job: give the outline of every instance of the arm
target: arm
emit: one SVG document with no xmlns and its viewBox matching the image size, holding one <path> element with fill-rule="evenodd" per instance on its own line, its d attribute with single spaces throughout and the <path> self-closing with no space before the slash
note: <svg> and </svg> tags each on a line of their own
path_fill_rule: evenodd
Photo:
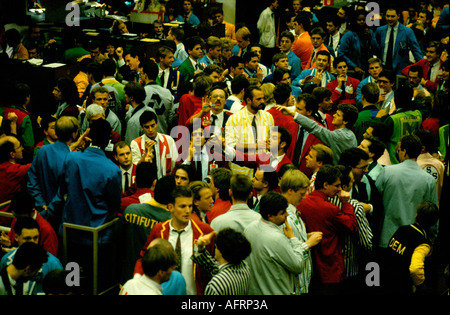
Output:
<svg viewBox="0 0 450 315">
<path fill-rule="evenodd" d="M 415 249 L 411 259 L 411 263 L 409 267 L 410 274 L 414 284 L 417 286 L 422 284 L 425 280 L 425 274 L 424 270 L 425 258 L 429 255 L 431 251 L 431 247 L 426 244 L 422 244 Z"/>
</svg>

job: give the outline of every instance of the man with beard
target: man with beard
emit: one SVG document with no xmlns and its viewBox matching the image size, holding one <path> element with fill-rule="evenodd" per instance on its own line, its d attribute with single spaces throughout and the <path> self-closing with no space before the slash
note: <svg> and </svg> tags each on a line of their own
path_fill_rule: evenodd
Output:
<svg viewBox="0 0 450 315">
<path fill-rule="evenodd" d="M 244 98 L 246 106 L 231 116 L 228 120 L 225 127 L 226 139 L 226 145 L 230 146 L 238 150 L 249 153 L 261 153 L 265 151 L 266 147 L 266 140 L 270 138 L 271 127 L 275 125 L 272 115 L 263 109 L 265 108 L 263 91 L 258 86 L 251 86 L 246 90 Z M 233 172 L 237 172 L 251 176 L 252 170 L 247 168 L 241 168 L 234 164 L 232 164 L 231 168 Z"/>
</svg>

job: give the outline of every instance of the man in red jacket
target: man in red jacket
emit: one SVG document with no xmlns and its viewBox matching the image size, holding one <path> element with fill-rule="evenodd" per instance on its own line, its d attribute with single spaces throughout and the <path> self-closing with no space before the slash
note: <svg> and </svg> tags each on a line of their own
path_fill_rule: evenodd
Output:
<svg viewBox="0 0 450 315">
<path fill-rule="evenodd" d="M 417 65 L 422 68 L 423 77 L 421 83 L 421 85 L 431 92 L 435 92 L 438 86 L 439 72 L 442 68 L 443 61 L 440 58 L 444 50 L 443 45 L 439 42 L 433 41 L 428 44 L 428 46 L 426 49 L 426 58 L 420 60 L 413 64 L 409 65 L 402 70 L 402 75 L 408 76 L 409 70 L 412 66 Z"/>
<path fill-rule="evenodd" d="M 335 166 L 329 165 L 325 165 L 320 168 L 317 174 L 315 182 L 315 190 L 302 200 L 298 208 L 306 227 L 308 233 L 312 231 L 319 231 L 323 233 L 323 237 L 321 243 L 317 246 L 313 248 L 313 254 L 314 268 L 315 272 L 311 281 L 311 293 L 318 294 L 336 294 L 340 292 L 340 284 L 345 278 L 345 273 L 344 258 L 342 252 L 342 247 L 343 235 L 347 233 L 354 233 L 357 229 L 357 222 L 354 213 L 354 208 L 349 202 L 350 195 L 342 190 L 340 177 L 342 176 L 341 172 Z M 341 209 L 328 201 L 328 198 L 332 198 L 338 195 L 342 203 Z"/>
<path fill-rule="evenodd" d="M 172 245 L 179 256 L 179 264 L 177 269 L 181 272 L 185 279 L 186 283 L 186 291 L 188 295 L 202 295 L 208 281 L 207 275 L 190 259 L 194 252 L 194 247 L 199 237 L 206 235 L 214 231 L 208 224 L 192 220 L 191 218 L 193 207 L 193 195 L 190 189 L 185 186 L 177 186 L 172 193 L 172 199 L 167 206 L 172 215 L 172 219 L 161 223 L 156 224 L 153 228 L 141 253 L 142 258 L 151 241 L 157 238 L 162 238 L 168 240 Z M 136 262 L 135 273 L 143 274 L 141 259 Z M 212 242 L 205 248 L 214 256 L 214 242 Z"/>
<path fill-rule="evenodd" d="M 338 104 L 343 103 L 356 104 L 356 98 L 357 88 L 360 82 L 360 81 L 347 75 L 348 67 L 346 59 L 341 56 L 335 58 L 333 66 L 337 74 L 336 79 L 328 83 L 326 87 L 332 92 L 332 96 L 333 106 L 336 110 Z"/>
</svg>

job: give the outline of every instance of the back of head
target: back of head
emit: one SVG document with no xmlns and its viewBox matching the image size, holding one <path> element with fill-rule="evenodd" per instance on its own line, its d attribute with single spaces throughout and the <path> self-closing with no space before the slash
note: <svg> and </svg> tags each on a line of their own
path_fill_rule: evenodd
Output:
<svg viewBox="0 0 450 315">
<path fill-rule="evenodd" d="M 14 195 L 14 196 L 11 200 L 9 210 L 15 214 L 16 215 L 29 215 L 33 214 L 34 209 L 35 205 L 35 200 L 31 194 L 29 193 L 27 189 L 22 188 L 21 191 Z"/>
<path fill-rule="evenodd" d="M 409 135 L 407 135 L 402 137 L 400 140 L 400 149 L 402 150 L 406 150 L 406 154 L 408 155 L 410 159 L 417 159 L 417 157 L 421 154 L 422 148 L 422 144 L 419 137 L 413 134 Z"/>
<path fill-rule="evenodd" d="M 342 111 L 343 115 L 343 120 L 347 122 L 346 128 L 351 129 L 354 125 L 358 117 L 359 113 L 358 109 L 354 105 L 345 103 L 342 103 L 338 105 L 338 110 Z"/>
<path fill-rule="evenodd" d="M 43 280 L 42 286 L 43 290 L 46 295 L 72 295 L 77 293 L 77 286 L 69 286 L 67 283 L 67 277 L 70 275 L 71 271 L 62 269 L 55 269 L 47 273 Z"/>
<path fill-rule="evenodd" d="M 157 180 L 154 191 L 154 198 L 158 203 L 166 205 L 170 202 L 171 198 L 171 195 L 176 186 L 176 185 L 175 181 L 173 177 L 169 175 L 167 175 Z"/>
<path fill-rule="evenodd" d="M 316 159 L 318 162 L 322 162 L 324 165 L 328 164 L 332 165 L 334 160 L 334 154 L 332 150 L 327 146 L 323 144 L 316 144 L 311 147 L 312 151 L 313 150 L 317 153 L 316 155 Z"/>
<path fill-rule="evenodd" d="M 409 86 L 405 85 L 398 88 L 394 91 L 394 100 L 397 107 L 397 108 L 408 109 L 412 109 L 413 99 L 414 93 L 414 89 Z"/>
<path fill-rule="evenodd" d="M 159 70 L 158 66 L 154 61 L 150 59 L 146 59 L 140 63 L 140 67 L 142 68 L 142 72 L 148 76 L 149 80 L 153 80 L 152 81 L 156 80 L 157 76 L 158 76 Z"/>
<path fill-rule="evenodd" d="M 92 118 L 102 114 L 103 115 L 105 115 L 105 111 L 103 107 L 97 104 L 90 104 L 86 109 L 85 117 L 88 122 L 91 118 Z"/>
<path fill-rule="evenodd" d="M 44 247 L 31 242 L 27 242 L 18 247 L 16 252 L 12 263 L 17 269 L 22 270 L 29 266 L 31 270 L 36 270 L 41 268 L 43 264 L 48 261 L 48 256 L 47 252 L 42 248 Z"/>
<path fill-rule="evenodd" d="M 428 201 L 423 201 L 425 202 L 420 203 L 418 207 L 417 208 L 416 221 L 420 226 L 426 230 L 427 230 L 436 224 L 439 218 L 439 209 L 437 205 L 433 203 Z"/>
<path fill-rule="evenodd" d="M 129 82 L 125 85 L 124 90 L 126 95 L 130 97 L 133 97 L 134 101 L 138 104 L 142 103 L 145 100 L 146 94 L 144 87 L 140 83 L 134 82 Z"/>
<path fill-rule="evenodd" d="M 142 261 L 143 273 L 150 277 L 155 277 L 159 270 L 166 271 L 177 264 L 177 257 L 175 252 L 171 246 L 170 247 L 162 243 L 157 243 L 148 249 L 143 256 Z"/>
<path fill-rule="evenodd" d="M 310 181 L 306 175 L 298 169 L 291 169 L 293 170 L 289 170 L 281 177 L 280 184 L 280 189 L 283 194 L 287 193 L 289 189 L 291 189 L 295 192 L 296 192 L 300 189 L 306 188 L 310 186 Z"/>
<path fill-rule="evenodd" d="M 259 207 L 260 213 L 263 219 L 268 220 L 269 215 L 275 216 L 281 211 L 286 210 L 288 206 L 288 202 L 285 197 L 278 193 L 273 191 L 269 191 L 262 196 L 260 202 Z"/>
<path fill-rule="evenodd" d="M 55 132 L 59 140 L 63 142 L 66 142 L 72 139 L 73 135 L 73 133 L 78 131 L 79 129 L 79 124 L 78 119 L 72 116 L 62 116 L 56 121 L 55 128 Z"/>
<path fill-rule="evenodd" d="M 211 177 L 213 181 L 214 185 L 215 188 L 219 190 L 219 195 L 220 199 L 225 200 L 230 200 L 229 192 L 230 186 L 230 182 L 232 175 L 233 175 L 231 170 L 224 168 L 216 168 L 212 170 L 211 171 Z"/>
<path fill-rule="evenodd" d="M 157 178 L 157 174 L 156 170 L 152 165 L 150 162 L 141 162 L 137 164 L 136 169 L 136 176 L 135 181 L 138 188 L 151 188 L 154 182 Z"/>
<path fill-rule="evenodd" d="M 104 119 L 100 119 L 93 121 L 90 126 L 90 129 L 89 136 L 92 140 L 92 145 L 97 146 L 103 149 L 107 146 L 110 140 L 111 136 L 111 131 L 112 129 L 109 123 L 109 122 Z"/>
<path fill-rule="evenodd" d="M 234 230 L 230 228 L 225 228 L 217 234 L 215 243 L 218 249 L 221 253 L 223 258 L 228 262 L 236 265 L 240 263 L 250 255 L 251 251 L 251 245 L 243 234 Z"/>
<path fill-rule="evenodd" d="M 339 169 L 332 165 L 326 164 L 321 167 L 317 173 L 315 183 L 315 188 L 316 190 L 320 190 L 324 188 L 324 184 L 326 183 L 331 184 L 335 183 L 342 175 Z"/>
<path fill-rule="evenodd" d="M 379 88 L 377 84 L 373 82 L 365 84 L 362 88 L 361 91 L 361 92 L 367 102 L 371 104 L 376 104 L 378 101 L 380 92 Z"/>
<path fill-rule="evenodd" d="M 253 189 L 251 180 L 248 176 L 239 174 L 235 174 L 231 177 L 230 182 L 230 188 L 232 192 L 232 195 L 234 200 L 243 201 L 247 202 L 249 198 L 249 196 Z"/>
</svg>

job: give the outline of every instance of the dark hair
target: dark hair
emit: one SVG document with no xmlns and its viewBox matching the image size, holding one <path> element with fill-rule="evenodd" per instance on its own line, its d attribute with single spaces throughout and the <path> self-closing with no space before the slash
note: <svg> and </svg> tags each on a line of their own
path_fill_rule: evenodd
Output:
<svg viewBox="0 0 450 315">
<path fill-rule="evenodd" d="M 37 229 L 40 233 L 40 227 L 36 220 L 28 216 L 18 216 L 17 219 L 13 229 L 16 235 L 21 235 L 24 228 L 25 229 L 30 229 L 28 230 Z"/>
<path fill-rule="evenodd" d="M 326 164 L 321 167 L 317 173 L 315 183 L 315 189 L 318 190 L 323 189 L 325 183 L 332 184 L 339 180 L 342 175 L 340 170 L 335 166 L 328 164 Z"/>
<path fill-rule="evenodd" d="M 143 102 L 144 101 L 146 97 L 146 93 L 144 88 L 141 83 L 133 82 L 129 82 L 125 85 L 124 89 L 125 93 L 128 97 L 133 97 L 135 102 L 139 104 Z"/>
<path fill-rule="evenodd" d="M 175 186 L 170 195 L 170 198 L 168 203 L 173 204 L 175 204 L 176 198 L 180 197 L 184 197 L 193 198 L 193 194 L 191 190 L 188 187 L 184 186 Z"/>
<path fill-rule="evenodd" d="M 142 72 L 148 76 L 150 80 L 154 81 L 155 79 L 156 81 L 159 71 L 158 66 L 154 61 L 150 59 L 147 59 L 140 63 L 140 68 L 142 68 Z"/>
<path fill-rule="evenodd" d="M 413 134 L 417 136 L 420 140 L 423 147 L 424 145 L 426 153 L 427 152 L 433 152 L 435 148 L 435 138 L 434 136 L 429 130 L 419 129 L 420 130 L 416 130 Z"/>
<path fill-rule="evenodd" d="M 326 36 L 324 29 L 321 27 L 316 27 L 312 28 L 310 32 L 309 31 L 310 36 L 315 35 L 320 35 L 324 40 L 325 34 Z"/>
<path fill-rule="evenodd" d="M 19 106 L 23 105 L 26 101 L 26 98 L 30 96 L 31 94 L 31 90 L 28 84 L 23 83 L 19 83 L 15 85 L 12 97 L 13 103 L 14 105 Z"/>
<path fill-rule="evenodd" d="M 352 171 L 352 167 L 347 165 L 337 165 L 335 166 L 341 173 L 341 178 L 340 176 L 341 181 L 341 185 L 344 186 L 344 185 L 348 187 L 350 184 L 351 178 L 350 174 Z"/>
<path fill-rule="evenodd" d="M 215 84 L 214 82 L 209 92 L 210 95 L 214 90 L 221 90 L 225 93 L 225 97 L 228 98 L 228 89 L 226 83 L 222 82 L 216 82 Z"/>
<path fill-rule="evenodd" d="M 359 113 L 358 109 L 354 106 L 355 105 L 344 103 L 340 103 L 342 104 L 339 104 L 337 109 L 343 112 L 343 120 L 347 122 L 346 128 L 351 129 L 355 123 L 358 117 Z"/>
<path fill-rule="evenodd" d="M 276 104 L 283 104 L 287 101 L 288 101 L 291 96 L 291 94 L 292 88 L 287 84 L 277 84 L 273 92 L 273 96 L 275 100 Z"/>
<path fill-rule="evenodd" d="M 347 60 L 342 56 L 338 56 L 334 58 L 333 63 L 333 67 L 336 68 L 337 68 L 338 64 L 344 62 L 345 62 L 347 66 L 348 65 Z"/>
<path fill-rule="evenodd" d="M 249 200 L 249 196 L 253 189 L 252 182 L 248 176 L 247 175 L 237 174 L 233 174 L 230 180 L 230 188 L 232 192 L 234 200 L 245 201 Z"/>
<path fill-rule="evenodd" d="M 10 204 L 9 211 L 13 212 L 17 215 L 29 215 L 33 212 L 35 205 L 35 200 L 33 196 L 31 194 L 26 188 L 21 188 L 20 192 L 16 193 L 12 199 Z"/>
<path fill-rule="evenodd" d="M 346 150 L 343 151 L 340 156 L 339 164 L 342 165 L 349 166 L 353 168 L 354 168 L 359 164 L 361 160 L 369 160 L 369 156 L 366 152 L 359 148 L 355 147 L 356 148 L 350 148 Z"/>
<path fill-rule="evenodd" d="M 285 127 L 279 126 L 277 128 L 278 133 L 280 133 L 280 145 L 283 141 L 286 144 L 284 149 L 285 153 L 289 148 L 292 142 L 292 135 Z"/>
<path fill-rule="evenodd" d="M 409 157 L 410 158 L 414 159 L 418 157 L 421 153 L 422 149 L 422 144 L 419 137 L 413 134 L 409 135 L 407 135 L 403 136 L 400 140 L 400 148 L 401 150 L 405 150 Z"/>
<path fill-rule="evenodd" d="M 102 65 L 96 62 L 92 62 L 88 64 L 86 68 L 86 73 L 91 74 L 96 82 L 101 82 L 103 78 L 103 70 Z"/>
<path fill-rule="evenodd" d="M 245 91 L 244 98 L 245 102 L 247 99 L 253 100 L 253 91 L 255 90 L 262 91 L 261 88 L 255 85 L 250 85 Z"/>
<path fill-rule="evenodd" d="M 409 74 L 411 72 L 416 72 L 418 73 L 418 77 L 421 78 L 423 77 L 423 71 L 422 67 L 421 67 L 418 65 L 413 65 L 409 68 L 408 73 Z"/>
<path fill-rule="evenodd" d="M 241 75 L 239 75 L 231 80 L 231 89 L 232 93 L 236 94 L 240 92 L 244 89 L 244 90 L 248 88 L 250 85 L 249 81 L 248 80 L 245 76 Z"/>
<path fill-rule="evenodd" d="M 286 198 L 279 193 L 274 191 L 269 191 L 262 196 L 260 201 L 259 206 L 260 213 L 263 219 L 268 220 L 269 215 L 274 216 L 278 215 L 280 211 L 285 211 L 288 207 L 289 204 Z"/>
<path fill-rule="evenodd" d="M 112 59 L 105 59 L 101 64 L 102 70 L 104 75 L 107 76 L 114 76 L 116 72 L 116 62 Z"/>
<path fill-rule="evenodd" d="M 227 64 L 228 69 L 233 68 L 239 67 L 238 66 L 239 64 L 243 64 L 245 63 L 241 56 L 232 56 L 228 59 Z"/>
<path fill-rule="evenodd" d="M 259 58 L 256 52 L 252 51 L 247 51 L 243 56 L 242 58 L 245 64 L 246 63 L 251 62 L 252 58 L 257 57 Z"/>
<path fill-rule="evenodd" d="M 282 37 L 286 37 L 287 38 L 293 43 L 295 38 L 294 39 L 294 35 L 292 34 L 293 33 L 287 30 L 286 30 L 282 32 L 280 36 L 280 40 Z"/>
<path fill-rule="evenodd" d="M 316 99 L 318 103 L 318 104 L 322 103 L 324 99 L 329 98 L 332 96 L 332 92 L 328 89 L 324 87 L 315 87 L 312 92 L 312 94 Z"/>
<path fill-rule="evenodd" d="M 317 56 L 322 55 L 327 56 L 328 58 L 328 62 L 331 62 L 331 55 L 328 51 L 324 50 L 321 50 L 317 52 Z"/>
<path fill-rule="evenodd" d="M 155 112 L 150 110 L 147 110 L 143 112 L 139 118 L 139 120 L 141 127 L 145 124 L 153 120 L 156 122 L 154 123 L 158 123 L 157 116 Z"/>
<path fill-rule="evenodd" d="M 373 130 L 372 134 L 373 136 L 378 138 L 383 142 L 384 142 L 388 141 L 389 137 L 387 130 L 387 125 L 384 123 L 380 121 L 371 121 L 368 127 L 371 127 Z"/>
<path fill-rule="evenodd" d="M 276 171 L 273 167 L 266 165 L 260 167 L 260 169 L 263 173 L 263 175 L 262 182 L 268 184 L 268 189 L 269 191 L 273 191 L 278 188 L 278 177 Z"/>
<path fill-rule="evenodd" d="M 169 175 L 167 175 L 157 180 L 154 191 L 154 198 L 158 203 L 166 205 L 171 201 L 172 197 L 172 193 L 176 187 L 176 183 L 174 177 Z M 157 179 L 156 175 L 154 179 Z"/>
<path fill-rule="evenodd" d="M 424 201 L 418 205 L 417 210 L 416 222 L 423 228 L 427 230 L 433 226 L 434 225 L 435 225 L 439 218 L 439 209 L 437 205 L 432 202 L 428 201 Z"/>
<path fill-rule="evenodd" d="M 223 168 L 216 168 L 211 170 L 211 177 L 214 183 L 214 185 L 219 191 L 219 198 L 225 201 L 231 199 L 229 195 L 229 190 L 231 186 L 231 185 L 230 181 L 233 174 L 231 170 Z"/>
<path fill-rule="evenodd" d="M 290 75 L 290 71 L 288 69 L 282 68 L 276 68 L 273 73 L 273 83 L 278 86 L 279 82 L 282 80 L 285 73 L 289 73 Z"/>
<path fill-rule="evenodd" d="M 296 22 L 300 25 L 302 25 L 304 30 L 308 32 L 311 28 L 311 13 L 306 11 L 302 11 L 298 13 L 294 20 Z"/>
<path fill-rule="evenodd" d="M 225 260 L 229 263 L 235 265 L 239 264 L 250 255 L 251 251 L 251 244 L 243 234 L 234 230 L 230 228 L 226 228 L 217 233 L 215 244 Z"/>
<path fill-rule="evenodd" d="M 396 74 L 392 71 L 387 69 L 383 69 L 380 73 L 378 77 L 378 78 L 385 77 L 389 80 L 391 84 L 396 82 Z"/>
<path fill-rule="evenodd" d="M 313 116 L 318 110 L 318 103 L 316 97 L 313 95 L 309 93 L 301 93 L 297 98 L 297 103 L 304 101 L 305 103 L 305 108 L 307 111 L 311 111 Z"/>
<path fill-rule="evenodd" d="M 198 97 L 202 97 L 209 93 L 210 90 L 213 84 L 213 82 L 210 76 L 205 74 L 206 73 L 201 73 L 194 77 L 193 83 L 194 95 Z"/>
<path fill-rule="evenodd" d="M 365 138 L 365 140 L 367 140 L 371 143 L 368 149 L 370 150 L 368 151 L 374 154 L 373 160 L 376 161 L 383 155 L 386 149 L 386 145 L 377 137 L 373 136 L 370 136 Z"/>
<path fill-rule="evenodd" d="M 70 270 L 60 269 L 54 269 L 47 273 L 43 280 L 42 285 L 43 290 L 46 295 L 51 295 L 66 294 L 75 293 L 78 291 L 76 286 L 68 286 L 66 279 L 70 274 Z"/>
<path fill-rule="evenodd" d="M 56 84 L 60 90 L 62 95 L 62 100 L 68 103 L 69 105 L 74 106 L 76 105 L 79 99 L 79 95 L 77 87 L 75 83 L 71 78 L 67 77 L 61 77 L 61 78 L 57 80 L 57 84 Z"/>
<path fill-rule="evenodd" d="M 32 242 L 26 242 L 17 248 L 16 252 L 14 256 L 12 264 L 18 269 L 22 270 L 29 266 L 31 270 L 37 270 L 41 268 L 43 264 L 48 261 L 48 255 L 42 246 L 39 245 Z"/>
<path fill-rule="evenodd" d="M 188 177 L 189 181 L 193 181 L 195 178 L 195 170 L 192 165 L 188 164 L 177 164 L 174 169 L 173 173 L 174 177 L 176 172 L 178 169 L 184 170 L 188 175 Z"/>
<path fill-rule="evenodd" d="M 152 165 L 150 162 L 141 162 L 137 164 L 136 169 L 136 176 L 135 181 L 138 188 L 151 188 L 155 179 L 157 179 L 157 174 L 156 170 Z M 155 194 L 155 200 L 157 196 Z"/>
<path fill-rule="evenodd" d="M 111 131 L 112 129 L 109 122 L 104 119 L 97 119 L 99 120 L 94 120 L 90 125 L 90 129 L 89 136 L 92 140 L 92 144 L 99 147 L 103 149 L 107 146 L 110 140 L 111 136 Z"/>
<path fill-rule="evenodd" d="M 42 130 L 48 130 L 49 126 L 52 122 L 56 122 L 57 118 L 48 114 L 46 115 L 44 114 L 41 121 L 41 126 Z"/>
<path fill-rule="evenodd" d="M 280 180 L 286 172 L 290 170 L 293 170 L 298 169 L 294 164 L 290 163 L 285 163 L 287 164 L 283 164 L 278 170 L 277 175 Z"/>
<path fill-rule="evenodd" d="M 12 151 L 13 152 L 15 152 L 15 145 L 9 138 L 8 140 L 4 140 L 4 142 L 2 143 L 0 143 L 0 163 L 2 163 L 10 160 Z"/>
<path fill-rule="evenodd" d="M 187 53 L 189 50 L 193 50 L 196 45 L 199 45 L 203 47 L 205 43 L 203 39 L 199 36 L 194 36 L 187 38 L 184 42 L 185 48 Z"/>
<path fill-rule="evenodd" d="M 412 87 L 405 85 L 406 86 L 401 86 L 394 91 L 394 98 L 396 105 L 397 103 L 397 108 L 407 109 L 411 109 L 413 104 L 414 89 Z"/>
</svg>

